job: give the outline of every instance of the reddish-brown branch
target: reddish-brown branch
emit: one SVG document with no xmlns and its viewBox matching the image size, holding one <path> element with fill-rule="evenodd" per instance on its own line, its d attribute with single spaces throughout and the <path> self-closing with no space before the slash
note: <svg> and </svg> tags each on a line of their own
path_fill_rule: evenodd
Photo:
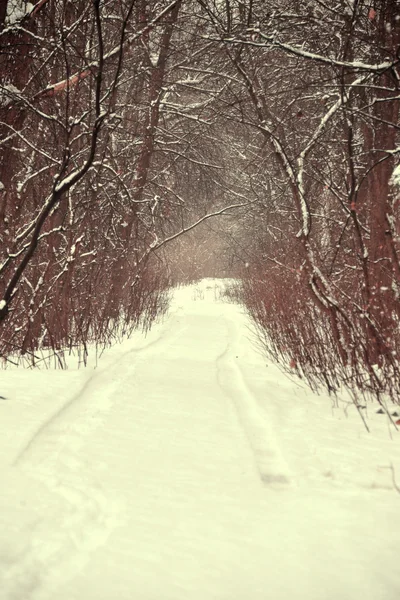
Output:
<svg viewBox="0 0 400 600">
<path fill-rule="evenodd" d="M 35 95 L 33 99 L 35 100 L 47 97 L 53 97 L 58 93 L 69 89 L 75 85 L 81 80 L 87 78 L 92 72 L 91 68 L 86 70 L 82 71 L 76 73 L 70 77 L 57 83 L 51 85 L 46 88 Z"/>
<path fill-rule="evenodd" d="M 32 11 L 29 15 L 29 17 L 31 17 L 35 16 L 37 12 L 39 12 L 42 8 L 49 0 L 39 0 Z"/>
</svg>

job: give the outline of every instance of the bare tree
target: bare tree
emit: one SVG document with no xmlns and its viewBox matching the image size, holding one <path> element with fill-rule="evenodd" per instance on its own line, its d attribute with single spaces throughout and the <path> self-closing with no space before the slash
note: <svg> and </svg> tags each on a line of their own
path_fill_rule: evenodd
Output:
<svg viewBox="0 0 400 600">
<path fill-rule="evenodd" d="M 288 2 L 227 2 L 224 6 L 201 2 L 205 12 L 213 22 L 215 43 L 223 46 L 248 94 L 247 106 L 243 105 L 243 120 L 256 129 L 265 142 L 259 142 L 259 154 L 268 170 L 261 175 L 259 193 L 264 186 L 264 213 L 258 208 L 258 244 L 252 243 L 253 261 L 245 276 L 245 300 L 261 330 L 266 347 L 289 368 L 296 370 L 314 385 L 325 384 L 332 391 L 344 383 L 356 392 L 373 393 L 379 398 L 386 391 L 398 402 L 398 288 L 399 278 L 396 239 L 396 203 L 390 184 L 397 154 L 399 97 L 399 31 L 395 1 L 382 2 L 377 9 L 364 2 L 338 2 L 333 9 L 322 2 Z"/>
<path fill-rule="evenodd" d="M 200 224 L 247 202 L 247 198 L 237 192 L 233 200 L 224 176 L 223 153 L 218 148 L 215 116 L 225 84 L 215 67 L 207 74 L 190 75 L 195 60 L 203 69 L 210 58 L 209 45 L 196 28 L 199 13 L 193 1 L 183 10 L 180 0 L 148 3 L 131 0 L 86 3 L 48 0 L 29 4 L 12 0 L 4 12 L 0 41 L 2 45 L 0 121 L 1 135 L 1 216 L 3 220 L 0 318 L 1 324 L 0 351 L 6 359 L 21 353 L 37 362 L 36 349 L 52 347 L 59 355 L 65 348 L 86 347 L 87 342 L 106 343 L 120 331 L 151 322 L 166 306 L 165 292 L 170 282 L 163 252 L 167 245 Z"/>
</svg>

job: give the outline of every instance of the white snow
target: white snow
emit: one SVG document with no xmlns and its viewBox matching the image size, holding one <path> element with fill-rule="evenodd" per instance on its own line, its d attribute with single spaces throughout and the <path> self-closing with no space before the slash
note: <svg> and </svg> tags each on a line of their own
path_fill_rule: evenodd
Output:
<svg viewBox="0 0 400 600">
<path fill-rule="evenodd" d="M 16 97 L 19 97 L 20 91 L 17 87 L 12 84 L 0 84 L 0 107 L 4 108 L 8 106 Z"/>
<path fill-rule="evenodd" d="M 6 23 L 8 25 L 12 25 L 20 21 L 35 8 L 32 3 L 25 0 L 8 0 L 7 6 Z"/>
<path fill-rule="evenodd" d="M 392 183 L 395 185 L 400 186 L 400 165 L 397 165 L 394 170 L 392 176 Z"/>
<path fill-rule="evenodd" d="M 338 600 L 397 600 L 400 592 L 400 530 L 399 523 L 400 493 L 394 488 L 393 475 L 400 485 L 400 436 L 394 425 L 372 405 L 364 412 L 372 433 L 367 433 L 354 407 L 341 397 L 335 407 L 329 398 L 311 393 L 301 382 L 290 380 L 255 350 L 247 318 L 238 306 L 221 301 L 219 283 L 207 279 L 200 284 L 177 290 L 169 316 L 145 337 L 140 334 L 105 353 L 97 367 L 69 371 L 8 369 L 0 373 L 0 403 L 0 600 Z"/>
</svg>

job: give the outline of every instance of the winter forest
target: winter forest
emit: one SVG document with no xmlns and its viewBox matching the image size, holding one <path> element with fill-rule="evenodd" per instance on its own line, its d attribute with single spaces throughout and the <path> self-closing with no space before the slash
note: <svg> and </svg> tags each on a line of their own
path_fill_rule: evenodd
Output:
<svg viewBox="0 0 400 600">
<path fill-rule="evenodd" d="M 106 345 L 139 326 L 146 328 L 167 309 L 169 288 L 204 277 L 227 277 L 235 281 L 230 293 L 245 306 L 255 323 L 265 353 L 315 388 L 322 386 L 330 392 L 348 387 L 357 405 L 361 397 L 387 398 L 400 403 L 400 177 L 399 154 L 400 58 L 400 8 L 398 0 L 83 0 L 3 0 L 0 4 L 0 272 L 0 351 L 3 363 L 36 363 L 39 349 L 52 349 L 62 367 L 65 351 L 85 352 L 88 344 Z"/>
<path fill-rule="evenodd" d="M 400 596 L 400 119 L 400 0 L 0 0 L 0 600 L 398 600 Z"/>
</svg>

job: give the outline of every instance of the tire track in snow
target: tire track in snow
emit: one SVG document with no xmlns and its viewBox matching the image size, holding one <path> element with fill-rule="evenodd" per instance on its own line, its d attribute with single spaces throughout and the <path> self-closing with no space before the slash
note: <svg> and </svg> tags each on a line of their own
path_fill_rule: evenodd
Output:
<svg viewBox="0 0 400 600">
<path fill-rule="evenodd" d="M 254 458 L 255 464 L 261 480 L 267 486 L 286 486 L 291 483 L 291 478 L 289 468 L 280 450 L 274 433 L 257 406 L 257 402 L 247 384 L 239 367 L 235 362 L 235 346 L 238 342 L 239 336 L 237 328 L 233 322 L 225 318 L 228 330 L 228 341 L 226 349 L 217 359 L 217 379 L 222 390 L 230 399 L 235 409 L 240 424 L 245 434 Z"/>
<path fill-rule="evenodd" d="M 185 326 L 183 323 L 176 331 L 171 325 L 160 333 L 158 337 L 141 347 L 131 349 L 116 359 L 108 366 L 104 372 L 95 370 L 85 383 L 80 391 L 59 408 L 56 412 L 43 422 L 26 443 L 17 455 L 13 464 L 16 466 L 20 463 L 24 456 L 30 452 L 31 448 L 45 431 L 56 421 L 64 416 L 70 408 L 78 402 L 85 395 L 89 392 L 92 385 L 97 384 L 101 376 L 104 375 L 107 382 L 110 378 L 110 373 L 113 369 L 118 371 L 121 361 L 125 362 L 133 356 L 143 354 L 155 345 L 172 337 L 171 344 L 180 335 Z M 179 313 L 179 308 L 175 314 Z M 185 313 L 181 313 L 183 317 Z"/>
<path fill-rule="evenodd" d="M 75 576 L 89 560 L 91 555 L 99 546 L 104 545 L 126 509 L 121 501 L 102 485 L 101 465 L 89 464 L 85 457 L 85 444 L 89 436 L 105 423 L 107 416 L 119 399 L 118 391 L 124 388 L 124 383 L 134 377 L 148 350 L 158 344 L 165 345 L 167 351 L 186 327 L 184 314 L 175 314 L 157 338 L 144 346 L 127 351 L 106 368 L 95 372 L 76 395 L 65 403 L 58 411 L 40 426 L 17 456 L 13 466 L 36 482 L 43 502 L 37 509 L 36 523 L 24 532 L 25 545 L 22 556 L 13 568 L 15 573 L 3 590 L 5 600 L 27 600 L 34 597 L 43 586 L 47 589 L 52 582 L 67 581 Z M 36 582 L 28 589 L 24 582 L 32 580 Z M 140 356 L 140 361 L 132 362 L 133 356 Z"/>
</svg>

